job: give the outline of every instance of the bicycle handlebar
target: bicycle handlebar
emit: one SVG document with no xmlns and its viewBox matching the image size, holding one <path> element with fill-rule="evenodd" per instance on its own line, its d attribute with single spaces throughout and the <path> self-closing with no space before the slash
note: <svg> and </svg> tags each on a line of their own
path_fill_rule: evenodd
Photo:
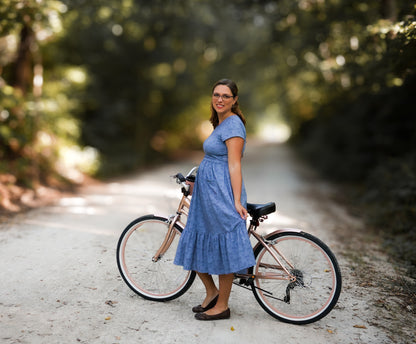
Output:
<svg viewBox="0 0 416 344">
<path fill-rule="evenodd" d="M 188 173 L 185 178 L 182 173 L 178 173 L 172 177 L 176 179 L 176 182 L 182 186 L 181 190 L 184 195 L 187 196 L 190 194 L 190 185 L 186 183 L 187 181 L 192 182 L 196 181 L 195 180 L 195 176 L 194 173 L 197 169 L 199 167 L 193 167 Z"/>
</svg>

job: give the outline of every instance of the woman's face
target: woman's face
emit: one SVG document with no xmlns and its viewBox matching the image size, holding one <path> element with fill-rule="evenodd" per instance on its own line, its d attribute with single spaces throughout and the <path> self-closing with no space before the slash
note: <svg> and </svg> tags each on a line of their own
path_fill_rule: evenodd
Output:
<svg viewBox="0 0 416 344">
<path fill-rule="evenodd" d="M 231 111 L 232 106 L 234 105 L 237 100 L 238 96 L 233 98 L 233 95 L 229 87 L 225 85 L 220 85 L 216 86 L 212 94 L 212 103 L 213 107 L 218 114 L 226 114 Z"/>
</svg>

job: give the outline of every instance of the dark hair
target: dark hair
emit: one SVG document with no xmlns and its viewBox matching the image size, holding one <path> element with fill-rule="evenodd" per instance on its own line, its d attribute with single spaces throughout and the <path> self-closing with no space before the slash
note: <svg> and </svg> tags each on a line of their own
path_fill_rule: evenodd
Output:
<svg viewBox="0 0 416 344">
<path fill-rule="evenodd" d="M 229 79 L 222 79 L 218 81 L 217 81 L 212 88 L 212 93 L 218 85 L 224 85 L 228 87 L 231 91 L 234 97 L 238 96 L 238 90 L 237 86 L 235 82 Z M 215 129 L 218 125 L 219 124 L 219 120 L 218 115 L 211 102 L 211 114 L 210 121 Z M 231 109 L 232 112 L 239 116 L 244 125 L 246 124 L 246 120 L 239 107 L 238 100 L 237 100 Z"/>
</svg>

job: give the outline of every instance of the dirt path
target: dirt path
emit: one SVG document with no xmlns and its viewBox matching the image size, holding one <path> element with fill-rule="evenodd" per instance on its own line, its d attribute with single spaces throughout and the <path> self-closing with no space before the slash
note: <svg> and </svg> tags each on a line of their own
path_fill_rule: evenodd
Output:
<svg viewBox="0 0 416 344">
<path fill-rule="evenodd" d="M 362 225 L 329 199 L 330 188 L 318 180 L 295 160 L 289 149 L 283 146 L 258 145 L 253 143 L 249 147 L 244 160 L 244 175 L 250 202 L 276 201 L 279 212 L 269 217 L 269 227 L 299 227 L 317 236 L 327 243 L 336 254 L 342 268 L 344 288 L 337 306 L 327 317 L 316 323 L 304 326 L 297 326 L 281 323 L 263 311 L 249 291 L 234 286 L 231 298 L 232 319 L 223 321 L 197 322 L 189 308 L 201 301 L 203 293 L 200 283 L 196 282 L 186 294 L 178 299 L 167 303 L 158 303 L 147 301 L 133 294 L 120 279 L 115 260 L 116 243 L 121 232 L 132 219 L 148 213 L 170 214 L 175 207 L 179 196 L 178 186 L 168 177 L 176 172 L 189 170 L 199 159 L 168 165 L 118 181 L 88 187 L 80 195 L 61 199 L 56 205 L 42 208 L 14 218 L 11 222 L 0 225 L 0 264 L 1 278 L 0 301 L 0 343 L 243 343 L 257 342 L 272 343 L 410 343 L 415 333 L 415 320 L 399 300 L 390 298 L 379 283 L 395 273 L 375 244 L 360 230 Z M 367 253 L 363 253 L 363 246 L 372 249 Z M 370 279 L 363 279 L 367 270 Z"/>
</svg>

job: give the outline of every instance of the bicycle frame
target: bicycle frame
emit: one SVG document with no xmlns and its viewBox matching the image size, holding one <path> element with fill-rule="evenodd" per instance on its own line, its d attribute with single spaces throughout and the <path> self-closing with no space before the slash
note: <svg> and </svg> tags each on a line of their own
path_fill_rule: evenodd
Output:
<svg viewBox="0 0 416 344">
<path fill-rule="evenodd" d="M 233 284 L 251 291 L 259 304 L 271 316 L 284 322 L 296 324 L 307 324 L 318 320 L 327 315 L 334 307 L 340 295 L 342 282 L 340 268 L 333 253 L 322 241 L 312 235 L 297 229 L 285 228 L 269 233 L 259 228 L 268 215 L 276 211 L 276 205 L 273 201 L 263 204 L 248 203 L 246 208 L 249 216 L 245 230 L 252 243 L 251 248 L 255 259 L 253 265 L 245 270 L 233 274 Z M 185 177 L 180 172 L 173 177 L 181 187 L 182 197 L 178 201 L 176 212 L 169 216 L 149 214 L 135 219 L 125 228 L 118 241 L 117 248 L 117 263 L 121 276 L 132 291 L 146 299 L 154 301 L 169 301 L 183 295 L 191 286 L 196 276 L 196 271 L 187 271 L 173 264 L 179 239 L 184 240 L 180 236 L 189 224 L 190 207 L 192 203 L 192 184 L 195 180 L 195 176 L 189 174 Z"/>
<path fill-rule="evenodd" d="M 290 231 L 293 232 L 301 232 L 300 230 L 294 229 L 283 229 L 274 231 L 270 233 L 263 237 L 256 232 L 258 226 L 260 221 L 261 222 L 268 217 L 263 215 L 259 220 L 251 219 L 248 231 L 249 236 L 252 235 L 255 237 L 258 242 L 253 249 L 254 253 L 260 245 L 264 247 L 276 261 L 278 265 L 267 264 L 263 264 L 262 267 L 273 268 L 282 272 L 280 274 L 276 273 L 258 273 L 251 276 L 252 278 L 271 279 L 288 280 L 292 282 L 296 281 L 296 277 L 287 269 L 283 263 L 284 261 L 290 268 L 294 268 L 293 264 L 274 246 L 274 242 L 269 242 L 267 238 L 277 233 L 286 232 Z"/>
</svg>

